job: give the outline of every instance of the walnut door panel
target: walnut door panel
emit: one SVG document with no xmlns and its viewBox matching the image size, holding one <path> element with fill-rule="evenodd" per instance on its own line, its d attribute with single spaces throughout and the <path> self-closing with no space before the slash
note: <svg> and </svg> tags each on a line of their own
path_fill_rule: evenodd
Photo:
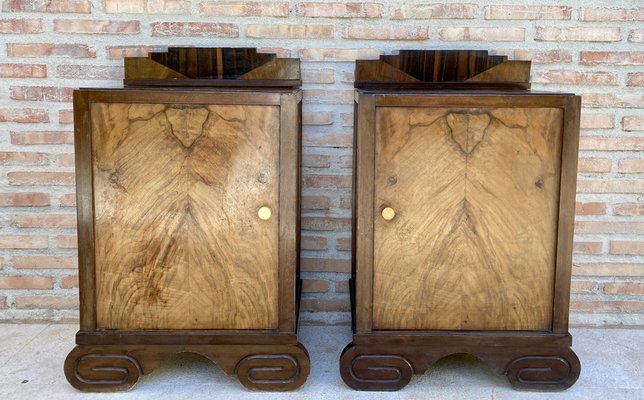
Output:
<svg viewBox="0 0 644 400">
<path fill-rule="evenodd" d="M 278 325 L 278 283 L 279 193 L 278 176 L 280 112 L 278 106 L 93 103 L 91 107 L 92 159 L 94 194 L 97 327 L 104 329 L 276 329 Z M 266 220 L 258 218 L 258 209 L 268 206 L 273 214 Z"/>
<path fill-rule="evenodd" d="M 561 108 L 450 108 L 428 107 L 376 107 L 374 220 L 373 325 L 375 329 L 465 330 L 548 330 L 552 327 L 558 216 L 563 112 Z M 393 209 L 395 216 L 388 221 L 380 214 L 385 206 Z"/>
</svg>

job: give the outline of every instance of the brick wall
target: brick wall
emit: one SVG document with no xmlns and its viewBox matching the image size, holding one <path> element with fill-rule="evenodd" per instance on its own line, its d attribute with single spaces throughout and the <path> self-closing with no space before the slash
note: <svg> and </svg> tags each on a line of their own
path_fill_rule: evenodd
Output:
<svg viewBox="0 0 644 400">
<path fill-rule="evenodd" d="M 142 55 L 169 45 L 259 47 L 286 56 L 301 57 L 304 83 L 304 155 L 302 265 L 305 280 L 302 321 L 345 324 L 350 321 L 347 280 L 350 267 L 350 211 L 353 61 L 357 58 L 373 58 L 400 48 L 487 49 L 519 59 L 532 59 L 534 88 L 583 94 L 583 105 L 571 323 L 578 325 L 644 325 L 644 109 L 644 7 L 636 0 L 557 1 L 546 0 L 467 2 L 375 1 L 370 3 L 255 1 L 144 0 L 3 0 L 0 16 L 0 265 L 0 320 L 74 320 L 78 318 L 71 90 L 78 87 L 118 87 L 122 76 L 122 56 Z"/>
</svg>

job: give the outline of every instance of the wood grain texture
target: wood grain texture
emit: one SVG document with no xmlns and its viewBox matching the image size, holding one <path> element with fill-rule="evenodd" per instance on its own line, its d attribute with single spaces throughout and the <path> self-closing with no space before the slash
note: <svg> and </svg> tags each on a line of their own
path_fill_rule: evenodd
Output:
<svg viewBox="0 0 644 400">
<path fill-rule="evenodd" d="M 91 125 L 93 138 L 94 208 L 96 245 L 97 327 L 101 329 L 276 329 L 278 322 L 278 251 L 279 191 L 278 178 L 279 140 L 279 106 L 179 105 L 111 103 L 94 103 L 91 107 Z M 273 217 L 265 222 L 257 218 L 257 210 L 264 204 L 272 208 Z"/>
<path fill-rule="evenodd" d="M 374 227 L 373 327 L 377 329 L 550 330 L 552 326 L 553 295 L 558 221 L 562 122 L 563 111 L 557 108 L 502 108 L 378 107 L 376 112 Z M 392 207 L 397 215 L 392 221 L 386 221 L 379 215 L 383 207 Z"/>
</svg>

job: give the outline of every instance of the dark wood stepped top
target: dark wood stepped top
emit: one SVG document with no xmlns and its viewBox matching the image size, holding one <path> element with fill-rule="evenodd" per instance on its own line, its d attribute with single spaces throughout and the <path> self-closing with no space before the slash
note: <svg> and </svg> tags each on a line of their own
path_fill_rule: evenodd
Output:
<svg viewBox="0 0 644 400">
<path fill-rule="evenodd" d="M 216 87 L 296 87 L 301 85 L 300 64 L 299 59 L 279 58 L 274 54 L 258 53 L 255 48 L 222 48 L 170 47 L 167 52 L 150 52 L 147 57 L 126 57 L 124 85 L 129 87 L 136 86 Z"/>
<path fill-rule="evenodd" d="M 378 60 L 357 60 L 355 70 L 355 87 L 360 89 L 373 90 L 385 90 L 444 89 L 485 89 L 526 90 L 530 88 L 530 61 L 509 61 L 506 56 L 489 55 L 487 51 L 475 50 L 400 50 L 396 55 L 381 55 Z"/>
</svg>

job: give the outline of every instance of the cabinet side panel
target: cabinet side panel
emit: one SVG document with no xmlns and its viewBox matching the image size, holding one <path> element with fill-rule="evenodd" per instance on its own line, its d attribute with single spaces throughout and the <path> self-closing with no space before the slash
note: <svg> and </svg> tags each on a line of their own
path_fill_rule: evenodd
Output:
<svg viewBox="0 0 644 400">
<path fill-rule="evenodd" d="M 473 108 L 379 107 L 377 113 L 374 218 L 374 327 L 378 329 L 551 330 L 552 314 L 559 200 L 562 110 L 558 108 Z M 387 206 L 395 211 L 394 219 L 386 220 L 379 214 Z"/>
<path fill-rule="evenodd" d="M 278 324 L 277 287 L 279 199 L 278 195 L 279 111 L 278 106 L 94 103 L 91 109 L 95 203 L 97 310 L 98 327 L 104 329 L 276 329 Z M 258 209 L 263 206 L 272 208 L 272 215 L 267 221 L 258 218 Z"/>
</svg>

